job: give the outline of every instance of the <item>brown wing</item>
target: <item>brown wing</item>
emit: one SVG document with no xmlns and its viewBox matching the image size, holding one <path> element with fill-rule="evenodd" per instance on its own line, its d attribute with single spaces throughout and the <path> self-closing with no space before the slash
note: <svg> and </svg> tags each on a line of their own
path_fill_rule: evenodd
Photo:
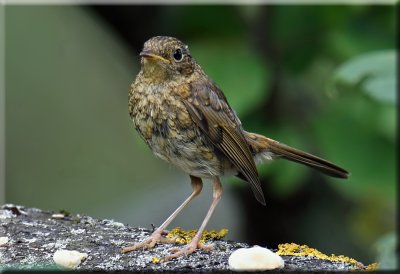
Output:
<svg viewBox="0 0 400 274">
<path fill-rule="evenodd" d="M 220 89 L 215 85 L 208 81 L 204 80 L 195 82 L 190 85 L 191 96 L 185 99 L 184 103 L 192 119 L 199 128 L 208 136 L 211 141 L 235 166 L 239 172 L 239 176 L 249 182 L 256 198 L 261 204 L 265 205 L 265 200 L 252 154 L 251 153 L 242 131 L 240 122 L 236 115 L 227 102 L 225 97 Z"/>
</svg>

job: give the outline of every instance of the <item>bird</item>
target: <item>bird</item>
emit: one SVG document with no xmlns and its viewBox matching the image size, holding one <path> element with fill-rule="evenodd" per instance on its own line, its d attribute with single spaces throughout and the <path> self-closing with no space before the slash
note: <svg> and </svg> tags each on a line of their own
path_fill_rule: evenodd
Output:
<svg viewBox="0 0 400 274">
<path fill-rule="evenodd" d="M 129 90 L 129 114 L 139 135 L 157 157 L 179 168 L 190 176 L 192 192 L 183 202 L 150 236 L 140 243 L 134 243 L 122 249 L 123 253 L 144 248 L 152 248 L 158 243 L 170 243 L 174 240 L 164 237 L 166 228 L 181 211 L 201 192 L 204 178 L 213 182 L 213 199 L 208 211 L 200 227 L 190 243 L 181 248 L 174 248 L 170 254 L 160 260 L 165 261 L 190 254 L 198 249 L 212 250 L 213 246 L 200 243 L 201 236 L 222 195 L 221 176 L 236 176 L 248 182 L 257 201 L 264 205 L 266 204 L 257 169 L 256 164 L 280 158 L 302 164 L 315 169 L 329 176 L 345 179 L 350 175 L 346 170 L 328 161 L 303 151 L 294 148 L 259 134 L 245 131 L 238 116 L 229 104 L 223 92 L 205 72 L 192 56 L 188 46 L 177 38 L 166 36 L 155 36 L 146 41 L 140 54 L 141 68 Z"/>
</svg>

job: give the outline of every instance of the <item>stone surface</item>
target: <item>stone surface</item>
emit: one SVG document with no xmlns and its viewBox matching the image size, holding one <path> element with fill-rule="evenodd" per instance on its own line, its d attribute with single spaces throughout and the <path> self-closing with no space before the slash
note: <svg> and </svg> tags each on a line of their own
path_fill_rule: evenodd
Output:
<svg viewBox="0 0 400 274">
<path fill-rule="evenodd" d="M 89 255 L 77 268 L 83 270 L 98 270 L 113 271 L 124 270 L 131 271 L 160 270 L 185 272 L 194 271 L 212 271 L 229 270 L 228 259 L 231 253 L 238 248 L 250 247 L 247 244 L 221 240 L 212 240 L 215 248 L 212 252 L 198 251 L 186 257 L 162 263 L 153 263 L 153 258 L 159 258 L 169 254 L 169 249 L 174 246 L 170 244 L 160 244 L 150 250 L 140 250 L 124 254 L 119 251 L 129 242 L 137 242 L 142 240 L 151 233 L 148 229 L 134 227 L 110 220 L 100 220 L 82 215 L 73 215 L 63 212 L 65 217 L 61 218 L 58 212 L 50 212 L 8 204 L 0 207 L 0 237 L 8 237 L 8 242 L 0 248 L 0 269 L 16 268 L 23 269 L 41 268 L 52 269 L 58 269 L 53 260 L 53 255 L 59 249 L 75 250 Z M 307 256 L 282 256 L 285 262 L 285 267 L 279 271 L 301 270 L 306 271 L 315 270 L 362 270 L 366 267 L 359 263 L 355 264 L 325 260 Z"/>
</svg>

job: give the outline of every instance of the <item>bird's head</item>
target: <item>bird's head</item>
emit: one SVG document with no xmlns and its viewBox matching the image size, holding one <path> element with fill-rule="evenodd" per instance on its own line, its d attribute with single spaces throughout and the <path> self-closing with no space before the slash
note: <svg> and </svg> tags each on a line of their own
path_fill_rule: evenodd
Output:
<svg viewBox="0 0 400 274">
<path fill-rule="evenodd" d="M 145 41 L 143 49 L 140 53 L 142 68 L 146 76 L 160 78 L 173 78 L 182 75 L 187 76 L 194 72 L 195 62 L 190 53 L 187 45 L 175 38 L 164 36 L 157 36 Z"/>
</svg>

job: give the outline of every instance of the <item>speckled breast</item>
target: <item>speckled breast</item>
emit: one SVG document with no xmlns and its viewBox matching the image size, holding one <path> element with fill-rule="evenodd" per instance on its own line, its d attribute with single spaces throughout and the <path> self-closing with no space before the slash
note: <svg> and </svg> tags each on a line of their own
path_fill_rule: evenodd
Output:
<svg viewBox="0 0 400 274">
<path fill-rule="evenodd" d="M 201 132 L 199 128 L 195 125 L 182 101 L 182 86 L 167 87 L 162 84 L 145 84 L 134 83 L 131 88 L 129 101 L 130 115 L 139 134 L 148 145 L 156 156 L 170 163 L 177 166 L 187 173 L 200 177 L 206 177 L 219 176 L 224 174 L 223 162 L 226 162 L 223 156 L 218 153 L 210 142 Z"/>
</svg>

